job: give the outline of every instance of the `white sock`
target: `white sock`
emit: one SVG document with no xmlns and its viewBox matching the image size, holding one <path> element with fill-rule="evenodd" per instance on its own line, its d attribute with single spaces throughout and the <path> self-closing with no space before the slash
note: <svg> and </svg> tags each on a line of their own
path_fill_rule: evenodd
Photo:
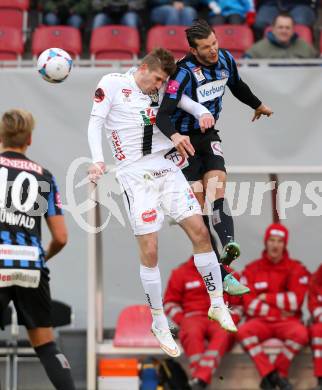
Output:
<svg viewBox="0 0 322 390">
<path fill-rule="evenodd" d="M 221 272 L 220 267 L 218 260 L 214 251 L 207 253 L 194 254 L 194 263 L 196 267 L 201 275 L 205 283 L 211 302 L 211 306 L 220 306 L 224 305 L 223 296 L 223 289 Z"/>
<path fill-rule="evenodd" d="M 146 267 L 140 264 L 140 275 L 144 291 L 147 298 L 148 303 L 151 309 L 151 313 L 155 324 L 157 328 L 162 329 L 168 329 L 169 327 L 168 322 L 163 309 L 162 294 L 161 278 L 159 268 L 158 266 L 154 267 Z"/>
</svg>

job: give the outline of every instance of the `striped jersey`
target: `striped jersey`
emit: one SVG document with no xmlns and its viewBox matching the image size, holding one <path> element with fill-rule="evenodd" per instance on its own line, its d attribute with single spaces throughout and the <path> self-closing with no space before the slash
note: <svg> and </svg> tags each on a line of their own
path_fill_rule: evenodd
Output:
<svg viewBox="0 0 322 390">
<path fill-rule="evenodd" d="M 195 101 L 204 105 L 212 114 L 217 121 L 222 107 L 222 99 L 225 92 L 226 85 L 232 89 L 237 85 L 240 79 L 238 72 L 236 63 L 233 57 L 227 50 L 219 49 L 218 54 L 218 61 L 216 64 L 209 66 L 202 65 L 193 55 L 189 54 L 177 63 L 178 67 L 176 72 L 169 81 L 161 108 L 163 104 L 175 103 L 181 98 L 182 94 L 185 94 Z M 182 133 L 186 133 L 200 130 L 198 121 L 190 114 L 178 108 L 171 118 L 175 128 Z"/>
<path fill-rule="evenodd" d="M 0 277 L 0 287 L 14 284 L 29 287 L 35 287 L 28 285 L 28 276 L 32 275 L 33 270 L 38 270 L 45 267 L 45 255 L 41 240 L 41 219 L 57 215 L 62 215 L 61 200 L 54 175 L 37 163 L 29 159 L 23 154 L 11 151 L 7 151 L 0 154 Z M 22 274 L 20 270 L 30 270 L 31 274 Z M 9 283 L 12 278 L 18 278 L 15 283 Z M 5 273 L 9 270 L 16 270 L 16 273 Z"/>
</svg>

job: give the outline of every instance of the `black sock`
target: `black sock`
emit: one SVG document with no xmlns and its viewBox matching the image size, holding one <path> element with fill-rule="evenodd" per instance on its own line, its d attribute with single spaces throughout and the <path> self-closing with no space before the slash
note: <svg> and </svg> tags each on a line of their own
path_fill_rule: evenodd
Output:
<svg viewBox="0 0 322 390">
<path fill-rule="evenodd" d="M 212 217 L 212 223 L 215 230 L 218 235 L 220 240 L 223 247 L 231 240 L 234 239 L 234 230 L 233 219 L 230 212 L 227 201 L 225 201 L 223 197 L 214 201 L 212 209 L 213 214 Z"/>
<path fill-rule="evenodd" d="M 34 348 L 50 380 L 54 386 L 58 390 L 76 390 L 71 374 L 70 366 L 66 358 L 57 347 L 56 342 L 50 342 L 43 345 Z"/>
<path fill-rule="evenodd" d="M 216 254 L 218 260 L 220 259 L 220 255 L 217 248 L 217 244 L 215 239 L 211 231 L 210 227 L 209 218 L 211 216 L 205 215 L 203 215 L 203 219 L 206 226 L 208 230 L 210 236 L 211 244 L 213 249 Z M 222 279 L 223 280 L 229 273 L 227 272 L 222 264 L 220 264 Z"/>
<path fill-rule="evenodd" d="M 322 386 L 322 377 L 318 377 L 317 380 L 318 378 L 318 385 L 321 386 Z"/>
</svg>

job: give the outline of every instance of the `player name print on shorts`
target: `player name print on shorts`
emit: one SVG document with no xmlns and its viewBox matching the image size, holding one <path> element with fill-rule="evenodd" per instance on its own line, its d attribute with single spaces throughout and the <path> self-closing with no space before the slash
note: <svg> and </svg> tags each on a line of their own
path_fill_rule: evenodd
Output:
<svg viewBox="0 0 322 390">
<path fill-rule="evenodd" d="M 206 79 L 202 71 L 201 67 L 195 67 L 194 69 L 193 67 L 193 72 L 195 77 L 198 82 L 202 82 L 202 81 L 206 80 Z"/>
<path fill-rule="evenodd" d="M 223 152 L 222 150 L 221 143 L 218 141 L 212 141 L 211 143 L 211 147 L 214 154 L 214 155 L 223 156 Z"/>
</svg>

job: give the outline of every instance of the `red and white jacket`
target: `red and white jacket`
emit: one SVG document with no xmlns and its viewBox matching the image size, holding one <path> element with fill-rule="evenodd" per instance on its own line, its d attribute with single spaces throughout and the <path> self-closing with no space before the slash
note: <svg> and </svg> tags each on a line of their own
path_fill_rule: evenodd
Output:
<svg viewBox="0 0 322 390">
<path fill-rule="evenodd" d="M 197 315 L 202 315 L 207 316 L 208 311 L 210 304 L 210 299 L 202 278 L 194 264 L 193 256 L 190 259 L 172 271 L 166 290 L 164 298 L 164 306 L 166 314 L 175 324 L 180 325 L 182 318 Z M 242 314 L 242 301 L 240 297 L 232 297 L 224 293 L 224 300 L 232 309 L 232 316 L 235 323 L 238 323 Z M 233 275 L 239 280 L 239 275 L 234 272 Z M 227 267 L 225 267 L 228 272 L 233 271 Z"/>
<path fill-rule="evenodd" d="M 309 309 L 315 323 L 318 322 L 322 322 L 322 264 L 321 264 L 317 271 L 312 275 L 309 287 L 308 304 Z"/>
<path fill-rule="evenodd" d="M 301 317 L 301 309 L 306 292 L 307 292 L 310 274 L 304 265 L 300 261 L 289 258 L 288 252 L 285 250 L 283 259 L 279 263 L 275 264 L 267 258 L 265 250 L 261 258 L 254 261 L 247 265 L 242 275 L 241 282 L 246 285 L 251 289 L 250 293 L 243 296 L 244 310 L 248 318 L 262 318 L 269 321 L 284 320 Z M 258 296 L 262 294 L 267 295 L 264 302 Z"/>
</svg>

